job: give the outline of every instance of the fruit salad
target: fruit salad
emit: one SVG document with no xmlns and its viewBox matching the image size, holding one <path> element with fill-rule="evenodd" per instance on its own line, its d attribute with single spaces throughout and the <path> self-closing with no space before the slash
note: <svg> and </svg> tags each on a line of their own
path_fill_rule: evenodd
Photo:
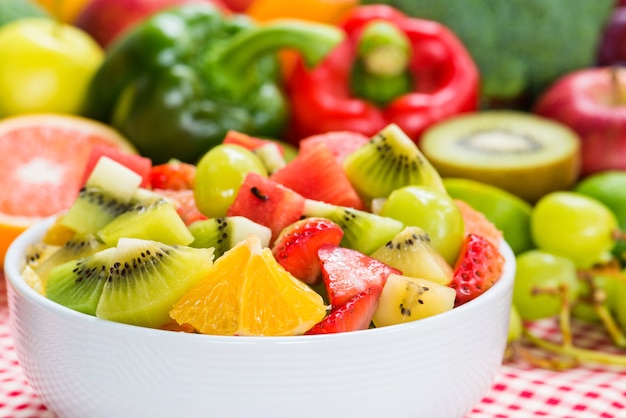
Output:
<svg viewBox="0 0 626 418">
<path fill-rule="evenodd" d="M 73 206 L 58 217 L 41 242 L 29 247 L 23 277 L 38 291 L 55 302 L 88 315 L 139 326 L 216 335 L 293 335 L 347 332 L 400 324 L 443 313 L 477 298 L 499 280 L 505 260 L 499 250 L 503 234 L 479 212 L 448 194 L 440 176 L 414 143 L 397 125 L 390 125 L 371 138 L 349 132 L 334 132 L 305 139 L 296 155 L 289 157 L 281 143 L 229 131 L 223 143 L 208 151 L 196 165 L 175 161 L 146 167 L 146 158 L 95 147 Z"/>
</svg>

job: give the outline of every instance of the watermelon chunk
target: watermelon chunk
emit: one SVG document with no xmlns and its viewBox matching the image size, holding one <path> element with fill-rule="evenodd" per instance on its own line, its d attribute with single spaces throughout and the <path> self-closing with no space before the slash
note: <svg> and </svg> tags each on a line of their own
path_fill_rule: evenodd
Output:
<svg viewBox="0 0 626 418">
<path fill-rule="evenodd" d="M 271 179 L 295 191 L 305 197 L 314 200 L 321 201 L 335 205 L 349 207 L 361 210 L 365 210 L 365 204 L 351 184 L 346 175 L 342 166 L 325 143 L 319 142 L 307 148 L 285 166 L 271 175 Z"/>
<path fill-rule="evenodd" d="M 345 157 L 369 141 L 370 138 L 358 132 L 346 131 L 334 131 L 326 133 L 313 135 L 301 140 L 299 144 L 300 152 L 306 153 L 309 149 L 317 144 L 322 143 L 326 144 L 339 163 L 342 164 Z"/>
<path fill-rule="evenodd" d="M 272 244 L 284 228 L 302 218 L 306 199 L 298 193 L 270 179 L 250 171 L 246 176 L 232 204 L 227 211 L 227 216 L 244 216 L 255 222 L 268 227 L 272 230 Z"/>
<path fill-rule="evenodd" d="M 106 156 L 132 170 L 142 177 L 140 187 L 150 187 L 151 181 L 152 162 L 149 158 L 136 154 L 132 154 L 112 146 L 104 144 L 95 144 L 92 148 L 87 160 L 82 180 L 80 184 L 85 185 L 88 178 L 101 157 Z"/>
</svg>

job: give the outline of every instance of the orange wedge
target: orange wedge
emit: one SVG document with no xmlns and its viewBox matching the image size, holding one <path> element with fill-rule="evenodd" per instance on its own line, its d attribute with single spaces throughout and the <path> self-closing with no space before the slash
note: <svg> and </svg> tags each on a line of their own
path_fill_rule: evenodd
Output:
<svg viewBox="0 0 626 418">
<path fill-rule="evenodd" d="M 179 299 L 170 312 L 170 316 L 180 325 L 191 325 L 197 332 L 215 335 L 249 335 L 262 336 L 301 335 L 326 316 L 326 307 L 321 296 L 302 282 L 291 275 L 276 262 L 269 248 L 263 248 L 258 237 L 251 236 L 234 247 L 216 260 L 209 275 Z"/>
<path fill-rule="evenodd" d="M 93 145 L 103 143 L 108 144 L 130 152 L 136 152 L 129 142 L 113 129 L 99 122 L 75 116 L 55 114 L 31 114 L 0 119 L 0 211 L 0 261 L 3 261 L 6 250 L 15 237 L 34 223 L 69 208 L 78 192 L 88 156 Z"/>
</svg>

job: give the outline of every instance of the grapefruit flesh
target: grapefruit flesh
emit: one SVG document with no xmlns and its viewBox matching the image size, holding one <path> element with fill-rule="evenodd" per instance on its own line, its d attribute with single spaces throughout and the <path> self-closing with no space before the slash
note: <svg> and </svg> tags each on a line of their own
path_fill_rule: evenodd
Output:
<svg viewBox="0 0 626 418">
<path fill-rule="evenodd" d="M 0 261 L 3 261 L 6 250 L 15 237 L 31 225 L 42 219 L 63 211 L 70 207 L 80 188 L 80 184 L 91 149 L 95 144 L 106 144 L 113 145 L 128 152 L 137 153 L 131 144 L 116 131 L 104 124 L 80 117 L 67 115 L 23 115 L 0 120 L 0 219 Z"/>
</svg>

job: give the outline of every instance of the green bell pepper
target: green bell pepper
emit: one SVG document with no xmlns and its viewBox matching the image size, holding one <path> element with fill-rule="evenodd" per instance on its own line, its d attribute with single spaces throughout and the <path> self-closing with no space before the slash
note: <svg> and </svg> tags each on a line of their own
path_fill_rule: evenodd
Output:
<svg viewBox="0 0 626 418">
<path fill-rule="evenodd" d="M 292 20 L 283 20 L 259 26 L 243 15 L 225 15 L 210 4 L 193 3 L 160 12 L 140 24 L 111 46 L 103 64 L 92 79 L 83 115 L 111 124 L 130 140 L 142 155 L 149 157 L 157 164 L 173 158 L 194 163 L 208 150 L 222 141 L 227 131 L 234 130 L 257 136 L 280 138 L 289 120 L 289 103 L 282 89 L 279 62 L 275 53 L 284 48 L 297 49 L 309 66 L 316 66 L 343 38 L 343 33 L 334 26 L 317 23 Z"/>
</svg>

